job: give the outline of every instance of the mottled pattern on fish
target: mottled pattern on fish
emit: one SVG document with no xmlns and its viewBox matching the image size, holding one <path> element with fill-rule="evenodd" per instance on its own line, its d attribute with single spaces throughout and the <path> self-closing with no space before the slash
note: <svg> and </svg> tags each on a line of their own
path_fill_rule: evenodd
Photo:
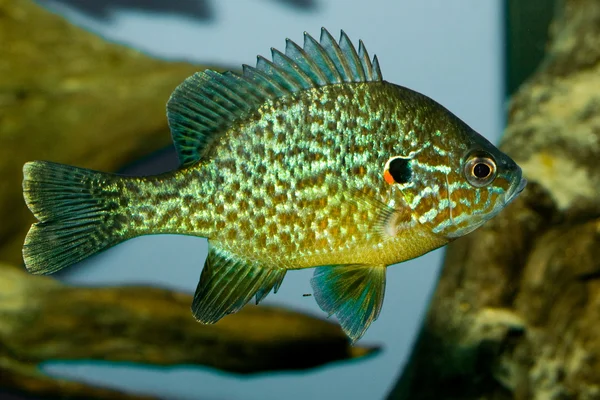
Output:
<svg viewBox="0 0 600 400">
<path fill-rule="evenodd" d="M 197 234 L 219 242 L 277 266 L 298 268 L 330 263 L 350 258 L 355 262 L 390 264 L 411 256 L 403 257 L 401 245 L 406 238 L 391 236 L 377 230 L 376 223 L 389 215 L 381 215 L 381 207 L 390 201 L 390 188 L 381 178 L 381 169 L 391 154 L 400 155 L 420 150 L 420 143 L 429 141 L 427 137 L 419 137 L 413 126 L 428 110 L 407 110 L 398 99 L 387 93 L 398 88 L 380 83 L 332 86 L 303 93 L 297 98 L 284 99 L 264 106 L 252 120 L 231 128 L 216 147 L 211 160 L 206 165 L 196 166 L 175 173 L 170 185 L 151 179 L 144 180 L 146 199 L 140 199 L 144 191 L 133 197 L 141 205 L 131 204 L 130 211 L 135 217 L 134 227 L 143 231 Z M 399 210 L 396 223 L 414 225 L 407 210 Z M 434 223 L 438 224 L 447 218 L 441 212 Z M 397 245 L 390 247 L 380 247 L 394 239 Z M 407 105 L 417 94 L 407 93 Z M 422 200 L 423 207 L 432 207 L 432 203 Z M 357 253 L 357 245 L 364 249 Z"/>
<path fill-rule="evenodd" d="M 201 322 L 212 323 L 242 307 L 254 295 L 258 302 L 280 285 L 286 270 L 319 266 L 312 281 L 317 302 L 326 311 L 335 315 L 352 340 L 358 339 L 380 312 L 385 284 L 385 267 L 426 253 L 473 230 L 498 213 L 525 186 L 516 164 L 438 103 L 414 91 L 383 81 L 376 57 L 371 62 L 361 41 L 358 53 L 343 33 L 338 44 L 323 30 L 320 44 L 306 34 L 304 50 L 288 40 L 285 54 L 273 50 L 273 63 L 260 57 L 256 68 L 244 67 L 244 74 L 202 72 L 188 79 L 174 93 L 168 105 L 169 120 L 182 166 L 176 171 L 149 177 L 121 177 L 46 163 L 30 163 L 25 166 L 24 193 L 29 206 L 41 222 L 33 226 L 24 247 L 24 259 L 31 272 L 50 273 L 124 240 L 144 234 L 167 233 L 194 235 L 209 238 L 210 250 L 193 303 L 194 316 Z"/>
<path fill-rule="evenodd" d="M 438 146 L 431 146 L 430 131 L 446 144 L 440 130 L 447 127 L 447 116 L 423 106 L 417 109 L 410 107 L 420 95 L 405 89 L 381 83 L 364 83 L 351 85 L 338 85 L 301 93 L 300 98 L 285 99 L 264 106 L 251 121 L 231 128 L 214 150 L 213 158 L 209 163 L 174 173 L 170 185 L 165 185 L 164 177 L 147 179 L 130 197 L 141 203 L 128 205 L 134 218 L 133 227 L 144 232 L 186 233 L 210 238 L 272 262 L 276 265 L 297 268 L 329 264 L 360 244 L 366 254 L 349 253 L 352 262 L 392 264 L 414 256 L 407 245 L 414 233 L 408 229 L 418 223 L 430 225 L 426 229 L 443 230 L 450 220 L 448 210 L 453 209 L 453 219 L 460 223 L 468 213 L 471 202 L 483 210 L 490 209 L 493 200 L 504 188 L 489 187 L 483 192 L 460 194 L 469 184 L 462 180 L 448 182 L 454 199 L 451 208 L 447 187 L 438 183 L 453 178 L 447 165 L 447 152 Z M 428 158 L 412 165 L 416 175 L 431 176 L 432 185 L 424 183 L 416 195 L 409 197 L 408 206 L 413 210 L 414 220 L 406 207 L 395 211 L 397 227 L 389 226 L 400 234 L 393 237 L 377 231 L 375 225 L 382 216 L 378 207 L 392 200 L 390 187 L 381 178 L 381 169 L 391 154 L 405 156 L 426 150 L 430 145 L 433 150 Z M 427 127 L 421 121 L 436 121 L 436 126 Z M 348 195 L 347 188 L 357 191 Z M 367 198 L 375 201 L 360 201 Z"/>
</svg>

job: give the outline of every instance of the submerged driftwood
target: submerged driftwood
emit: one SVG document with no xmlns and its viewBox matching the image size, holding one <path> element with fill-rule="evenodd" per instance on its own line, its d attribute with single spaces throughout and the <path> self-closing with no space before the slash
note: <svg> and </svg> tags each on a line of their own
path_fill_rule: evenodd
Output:
<svg viewBox="0 0 600 400">
<path fill-rule="evenodd" d="M 512 99 L 508 126 L 501 147 L 521 165 L 530 183 L 519 199 L 496 218 L 477 231 L 450 246 L 443 271 L 422 331 L 409 364 L 388 399 L 545 399 L 600 399 L 600 22 L 600 3 L 596 0 L 564 0 L 552 26 L 548 53 L 541 67 Z"/>
<path fill-rule="evenodd" d="M 28 227 L 34 221 L 23 200 L 21 185 L 23 164 L 27 161 L 42 159 L 106 171 L 114 171 L 126 164 L 172 143 L 167 123 L 165 105 L 172 90 L 187 77 L 202 68 L 191 64 L 169 62 L 152 58 L 130 48 L 112 43 L 71 24 L 63 18 L 45 10 L 30 0 L 0 0 L 0 259 L 18 265 L 22 262 L 20 249 Z"/>
<path fill-rule="evenodd" d="M 375 352 L 376 348 L 350 346 L 347 338 L 337 324 L 284 309 L 266 306 L 248 306 L 238 313 L 226 317 L 216 325 L 201 325 L 192 318 L 190 312 L 191 296 L 157 288 L 143 287 L 85 288 L 65 286 L 50 277 L 32 276 L 15 268 L 0 266 L 0 387 L 24 390 L 42 395 L 78 396 L 85 398 L 109 398 L 107 390 L 88 386 L 79 383 L 53 379 L 40 373 L 37 366 L 40 362 L 55 360 L 95 360 L 162 365 L 193 364 L 206 366 L 233 373 L 246 374 L 278 370 L 293 370 L 311 368 L 335 361 L 359 358 Z"/>
</svg>

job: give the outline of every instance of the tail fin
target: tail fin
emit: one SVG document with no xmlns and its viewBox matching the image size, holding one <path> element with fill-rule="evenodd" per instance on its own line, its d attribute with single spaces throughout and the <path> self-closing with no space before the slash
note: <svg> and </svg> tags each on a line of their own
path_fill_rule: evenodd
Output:
<svg viewBox="0 0 600 400">
<path fill-rule="evenodd" d="M 23 250 L 23 256 L 27 270 L 35 274 L 49 274 L 71 265 L 124 240 L 122 232 L 124 217 L 118 214 L 119 203 L 115 191 L 106 190 L 108 184 L 115 181 L 114 175 L 49 162 L 36 161 L 26 163 L 23 168 L 24 177 L 23 186 L 24 197 L 28 207 L 39 221 L 32 225 L 25 239 Z"/>
</svg>

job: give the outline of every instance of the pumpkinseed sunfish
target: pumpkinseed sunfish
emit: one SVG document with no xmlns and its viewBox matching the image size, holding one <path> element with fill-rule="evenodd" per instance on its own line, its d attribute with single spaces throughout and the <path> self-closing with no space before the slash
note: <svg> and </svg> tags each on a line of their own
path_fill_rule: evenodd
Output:
<svg viewBox="0 0 600 400">
<path fill-rule="evenodd" d="M 383 80 L 377 57 L 370 58 L 361 40 L 357 50 L 343 31 L 338 42 L 323 28 L 319 42 L 305 32 L 303 48 L 287 39 L 285 53 L 272 48 L 272 61 L 259 56 L 256 67 L 244 65 L 242 72 L 199 71 L 174 90 L 167 104 L 167 117 L 181 165 L 177 170 L 154 176 L 137 177 L 121 176 L 42 161 L 25 163 L 23 188 L 26 204 L 39 221 L 31 226 L 22 250 L 26 268 L 33 274 L 50 274 L 133 237 L 151 234 L 183 234 L 209 238 L 209 251 L 192 304 L 193 316 L 206 325 L 240 309 L 254 296 L 257 303 L 279 288 L 287 270 L 317 267 L 311 282 L 318 305 L 330 315 L 335 315 L 352 342 L 358 340 L 380 313 L 385 291 L 386 267 L 430 252 L 472 231 L 494 216 L 521 192 L 526 183 L 518 165 L 440 104 L 426 96 Z"/>
</svg>

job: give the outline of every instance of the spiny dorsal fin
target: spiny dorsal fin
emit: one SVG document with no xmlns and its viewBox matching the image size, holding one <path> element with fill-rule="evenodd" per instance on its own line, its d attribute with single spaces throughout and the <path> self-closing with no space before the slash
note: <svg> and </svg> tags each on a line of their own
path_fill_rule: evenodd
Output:
<svg viewBox="0 0 600 400">
<path fill-rule="evenodd" d="M 347 82 L 358 82 L 381 81 L 382 77 L 376 55 L 371 61 L 362 40 L 357 51 L 343 30 L 337 43 L 326 29 L 322 28 L 319 43 L 305 31 L 303 48 L 286 38 L 285 54 L 276 49 L 271 49 L 272 61 L 258 55 L 256 67 L 243 65 L 243 73 L 229 72 L 221 73 L 210 70 L 199 72 L 188 78 L 174 90 L 167 104 L 167 115 L 175 146 L 182 166 L 186 166 L 207 158 L 211 147 L 210 143 L 236 121 L 253 113 L 266 101 L 308 89 Z"/>
</svg>

